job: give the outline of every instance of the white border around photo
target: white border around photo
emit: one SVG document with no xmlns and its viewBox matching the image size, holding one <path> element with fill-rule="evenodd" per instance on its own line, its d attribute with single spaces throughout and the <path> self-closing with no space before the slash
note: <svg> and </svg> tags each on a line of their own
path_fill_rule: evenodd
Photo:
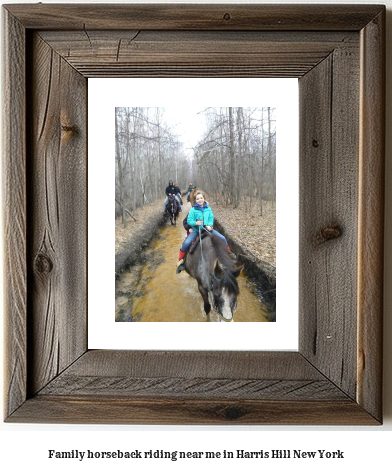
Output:
<svg viewBox="0 0 392 474">
<path fill-rule="evenodd" d="M 88 342 L 88 349 L 167 350 L 297 350 L 298 346 L 298 110 L 298 81 L 294 79 L 188 79 L 89 79 L 88 164 Z M 115 323 L 114 241 L 115 237 L 114 214 L 114 119 L 115 107 L 181 107 L 184 111 L 192 107 L 215 107 L 232 106 L 276 108 L 277 154 L 277 315 L 275 323 L 244 323 L 233 325 L 202 325 L 198 323 L 155 323 L 143 324 Z"/>
</svg>

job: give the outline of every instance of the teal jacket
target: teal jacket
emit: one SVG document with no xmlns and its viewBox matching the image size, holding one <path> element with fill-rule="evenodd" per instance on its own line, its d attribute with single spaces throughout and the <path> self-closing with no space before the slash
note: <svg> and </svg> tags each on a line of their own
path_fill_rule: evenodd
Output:
<svg viewBox="0 0 392 474">
<path fill-rule="evenodd" d="M 196 226 L 196 221 L 201 220 L 204 226 L 213 226 L 214 216 L 211 208 L 205 203 L 204 204 L 203 209 L 195 203 L 189 212 L 187 220 L 188 223 L 192 228 L 194 232 L 198 232 L 198 226 Z"/>
</svg>

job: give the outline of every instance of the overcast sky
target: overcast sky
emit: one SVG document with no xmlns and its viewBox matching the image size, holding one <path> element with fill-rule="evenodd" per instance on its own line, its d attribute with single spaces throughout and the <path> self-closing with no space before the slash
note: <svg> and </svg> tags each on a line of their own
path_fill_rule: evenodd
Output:
<svg viewBox="0 0 392 474">
<path fill-rule="evenodd" d="M 205 116 L 203 112 L 204 107 L 188 106 L 184 107 L 165 107 L 165 112 L 164 117 L 168 125 L 173 126 L 172 131 L 178 135 L 181 142 L 184 143 L 184 147 L 188 153 L 188 149 L 194 148 L 202 136 L 205 130 Z"/>
</svg>

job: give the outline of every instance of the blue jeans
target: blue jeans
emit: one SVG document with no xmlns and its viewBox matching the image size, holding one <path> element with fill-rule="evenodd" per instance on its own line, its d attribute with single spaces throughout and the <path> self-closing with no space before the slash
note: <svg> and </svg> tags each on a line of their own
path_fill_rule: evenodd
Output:
<svg viewBox="0 0 392 474">
<path fill-rule="evenodd" d="M 182 252 L 186 252 L 189 248 L 198 235 L 198 232 L 191 232 L 186 238 L 183 243 L 181 249 Z M 212 230 L 212 234 L 215 235 L 225 242 L 225 243 L 228 248 L 228 244 L 225 237 L 221 234 L 215 230 Z"/>
<path fill-rule="evenodd" d="M 164 202 L 164 212 L 166 209 L 166 207 L 169 197 L 167 196 Z M 178 196 L 176 195 L 175 197 L 178 203 L 179 207 L 180 208 L 181 208 L 181 204 Z"/>
</svg>

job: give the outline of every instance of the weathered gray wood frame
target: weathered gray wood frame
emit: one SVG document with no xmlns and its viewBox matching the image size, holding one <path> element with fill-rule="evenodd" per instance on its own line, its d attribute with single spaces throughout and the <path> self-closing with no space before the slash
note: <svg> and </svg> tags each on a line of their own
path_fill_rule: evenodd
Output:
<svg viewBox="0 0 392 474">
<path fill-rule="evenodd" d="M 237 424 L 378 424 L 382 422 L 382 326 L 385 16 L 384 5 L 70 5 L 18 4 L 3 7 L 4 43 L 4 140 L 5 316 L 6 320 L 5 419 L 10 422 L 84 423 Z M 87 77 L 148 77 L 299 77 L 300 91 L 300 333 L 298 352 L 178 352 L 87 350 Z"/>
</svg>

